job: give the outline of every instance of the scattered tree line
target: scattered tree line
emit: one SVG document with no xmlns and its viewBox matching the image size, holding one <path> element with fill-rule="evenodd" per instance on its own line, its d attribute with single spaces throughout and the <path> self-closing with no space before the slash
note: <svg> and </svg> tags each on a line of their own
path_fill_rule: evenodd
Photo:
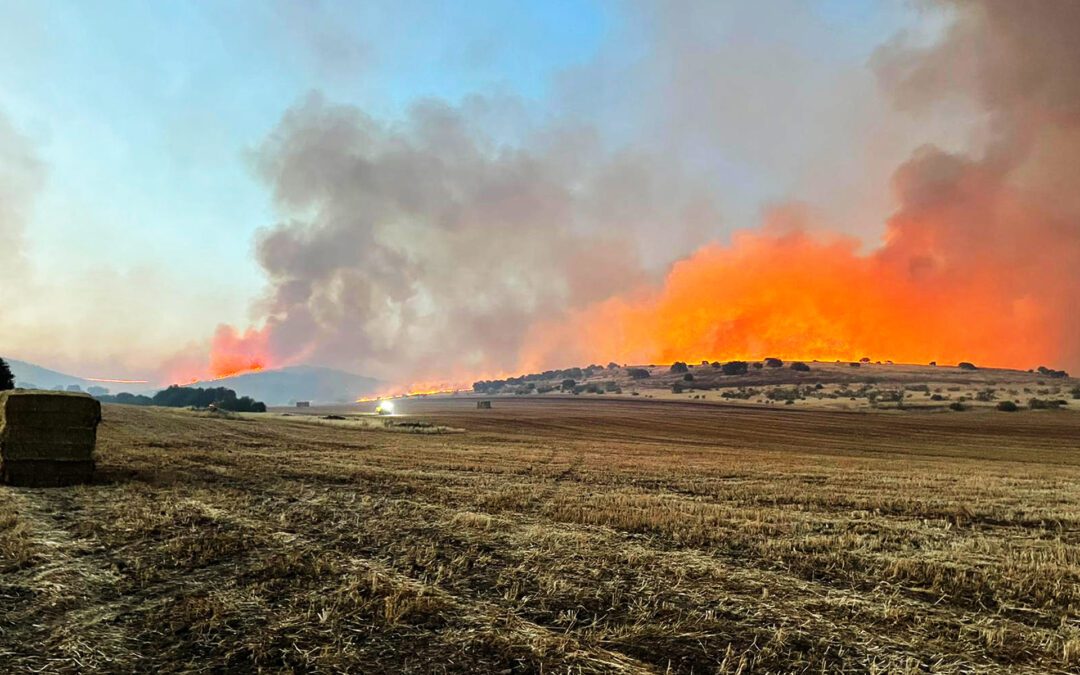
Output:
<svg viewBox="0 0 1080 675">
<path fill-rule="evenodd" d="M 567 380 L 578 380 L 585 379 L 606 371 L 618 370 L 619 366 L 611 361 L 606 367 L 598 364 L 592 364 L 584 368 L 577 367 L 560 370 L 551 370 L 497 380 L 483 380 L 472 383 L 474 392 L 490 394 L 503 393 L 510 393 L 523 385 L 545 381 L 561 382 Z"/>
<path fill-rule="evenodd" d="M 235 391 L 224 387 L 210 388 L 197 388 L 172 385 L 166 389 L 159 391 L 151 397 L 123 392 L 114 396 L 106 395 L 96 397 L 103 402 L 133 405 L 148 405 L 170 407 L 187 407 L 206 408 L 212 405 L 219 409 L 234 412 L 266 412 L 266 404 L 246 396 L 238 397 Z"/>
<path fill-rule="evenodd" d="M 1056 370 L 1048 368 L 1044 366 L 1039 366 L 1036 370 L 1038 373 L 1053 379 L 1060 379 L 1069 377 L 1068 371 L 1060 370 Z"/>
</svg>

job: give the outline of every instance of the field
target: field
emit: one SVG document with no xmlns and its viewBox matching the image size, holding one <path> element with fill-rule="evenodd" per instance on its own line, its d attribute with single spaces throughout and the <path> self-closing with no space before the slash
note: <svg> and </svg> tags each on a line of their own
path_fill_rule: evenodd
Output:
<svg viewBox="0 0 1080 675">
<path fill-rule="evenodd" d="M 106 406 L 97 451 L 99 469 L 94 485 L 52 490 L 0 488 L 0 670 L 81 671 L 565 672 L 692 673 L 817 671 L 1066 672 L 1080 670 L 1080 415 L 1068 410 L 850 411 L 585 395 L 495 397 L 492 410 L 477 410 L 471 398 L 403 400 L 394 418 L 359 417 L 357 407 L 310 411 L 312 415 L 220 416 L 183 410 Z"/>
</svg>

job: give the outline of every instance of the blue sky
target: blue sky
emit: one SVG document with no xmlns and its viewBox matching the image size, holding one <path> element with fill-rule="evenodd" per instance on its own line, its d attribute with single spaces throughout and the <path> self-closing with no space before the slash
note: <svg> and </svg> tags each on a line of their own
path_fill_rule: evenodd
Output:
<svg viewBox="0 0 1080 675">
<path fill-rule="evenodd" d="M 435 97 L 455 103 L 475 94 L 513 99 L 532 123 L 571 116 L 597 126 L 608 143 L 659 147 L 664 111 L 635 111 L 640 70 L 655 58 L 649 14 L 669 5 L 555 0 L 540 2 L 81 2 L 0 0 L 0 112 L 26 140 L 46 170 L 44 183 L 23 226 L 31 273 L 70 286 L 93 286 L 99 278 L 111 279 L 98 295 L 116 299 L 96 315 L 123 324 L 132 312 L 157 310 L 147 341 L 166 339 L 168 351 L 205 340 L 219 322 L 247 323 L 265 282 L 252 254 L 254 232 L 277 222 L 270 193 L 253 172 L 250 156 L 290 107 L 314 89 L 334 103 L 354 104 L 380 120 L 398 120 L 417 99 Z M 757 16 L 732 2 L 731 37 L 766 52 L 789 50 L 814 73 L 862 73 L 870 53 L 914 16 L 907 5 L 860 0 L 826 0 L 816 3 L 776 3 L 758 29 Z M 764 202 L 798 189 L 802 177 L 781 163 L 746 161 L 746 151 L 724 145 L 744 134 L 739 117 L 722 133 L 672 142 L 662 150 L 709 174 L 724 195 L 726 222 L 714 235 L 750 224 Z M 0 336 L 15 342 L 16 355 L 84 369 L 114 368 L 127 374 L 147 367 L 146 360 L 118 355 L 118 348 L 72 346 L 70 342 L 19 344 L 14 336 Z M 154 288 L 159 300 L 129 299 L 114 285 Z M 47 313 L 24 309 L 26 320 L 45 326 Z M 57 329 L 89 330 L 74 319 Z M 778 26 L 772 18 L 794 15 L 790 25 Z"/>
</svg>

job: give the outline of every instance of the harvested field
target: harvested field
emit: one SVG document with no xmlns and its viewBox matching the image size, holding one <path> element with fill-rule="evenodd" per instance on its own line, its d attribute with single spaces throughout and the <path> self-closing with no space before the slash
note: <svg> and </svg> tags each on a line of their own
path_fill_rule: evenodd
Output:
<svg viewBox="0 0 1080 675">
<path fill-rule="evenodd" d="M 1011 413 L 850 412 L 709 405 L 675 400 L 498 398 L 490 410 L 477 410 L 474 399 L 419 399 L 399 402 L 394 420 L 464 433 L 414 433 L 351 422 L 357 408 L 309 410 L 348 418 L 333 424 L 286 416 L 210 417 L 179 410 L 106 406 L 98 440 L 98 472 L 93 485 L 46 490 L 0 487 L 0 668 L 12 670 L 435 672 L 680 672 L 817 671 L 1068 672 L 1080 667 L 1080 415 L 1065 409 Z"/>
</svg>

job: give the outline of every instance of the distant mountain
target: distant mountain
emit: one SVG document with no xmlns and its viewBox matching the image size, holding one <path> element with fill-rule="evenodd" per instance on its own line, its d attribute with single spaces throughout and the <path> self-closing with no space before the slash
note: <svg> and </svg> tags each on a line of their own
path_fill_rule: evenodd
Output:
<svg viewBox="0 0 1080 675">
<path fill-rule="evenodd" d="M 271 405 L 289 405 L 298 400 L 316 403 L 342 403 L 355 401 L 359 397 L 376 393 L 381 382 L 377 379 L 328 368 L 309 366 L 296 366 L 256 372 L 215 380 L 195 383 L 184 386 L 199 387 L 224 387 L 235 390 L 239 396 L 248 396 Z M 124 392 L 151 395 L 162 387 L 146 384 L 100 383 L 55 371 L 34 364 L 13 359 L 6 359 L 15 377 L 17 387 L 45 389 L 64 388 L 74 385 L 87 392 L 90 387 L 103 387 L 113 394 Z"/>
<path fill-rule="evenodd" d="M 186 386 L 199 387 L 225 387 L 236 391 L 239 396 L 249 396 L 268 405 L 290 405 L 297 401 L 310 401 L 314 403 L 345 403 L 354 401 L 360 397 L 376 393 L 380 384 L 379 380 L 334 369 L 311 366 L 294 366 L 279 369 L 254 372 L 210 381 L 194 383 Z"/>
<path fill-rule="evenodd" d="M 97 383 L 55 371 L 33 364 L 13 359 L 5 359 L 9 365 L 15 377 L 16 387 L 28 388 L 51 389 L 58 386 L 66 388 L 71 385 L 78 385 L 83 391 Z"/>
</svg>

